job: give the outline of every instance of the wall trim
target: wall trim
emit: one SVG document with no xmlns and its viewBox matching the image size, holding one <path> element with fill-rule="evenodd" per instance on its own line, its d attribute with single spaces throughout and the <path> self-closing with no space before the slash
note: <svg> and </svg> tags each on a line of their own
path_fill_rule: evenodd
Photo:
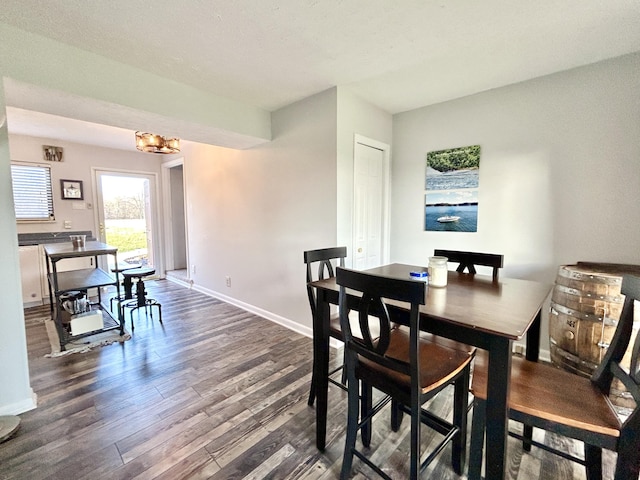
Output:
<svg viewBox="0 0 640 480">
<path fill-rule="evenodd" d="M 168 280 L 186 287 L 191 288 L 199 292 L 230 304 L 283 326 L 293 331 L 309 338 L 313 338 L 313 331 L 311 327 L 307 327 L 296 322 L 263 309 L 209 289 L 200 286 L 195 284 L 189 285 L 189 283 L 171 277 L 167 277 Z"/>
<path fill-rule="evenodd" d="M 15 402 L 11 404 L 5 405 L 0 406 L 0 415 L 17 415 L 37 408 L 37 394 L 32 390 L 34 389 L 29 389 L 31 393 L 31 397 Z"/>
</svg>

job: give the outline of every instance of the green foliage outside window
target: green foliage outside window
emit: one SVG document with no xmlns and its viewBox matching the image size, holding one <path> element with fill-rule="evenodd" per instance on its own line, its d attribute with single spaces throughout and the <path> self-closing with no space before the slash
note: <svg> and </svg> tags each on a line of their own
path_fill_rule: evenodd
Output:
<svg viewBox="0 0 640 480">
<path fill-rule="evenodd" d="M 107 227 L 106 234 L 106 240 L 108 245 L 117 245 L 119 251 L 126 252 L 141 249 L 146 249 L 147 247 L 146 235 L 144 231 L 136 231 L 136 229 L 128 227 Z"/>
</svg>

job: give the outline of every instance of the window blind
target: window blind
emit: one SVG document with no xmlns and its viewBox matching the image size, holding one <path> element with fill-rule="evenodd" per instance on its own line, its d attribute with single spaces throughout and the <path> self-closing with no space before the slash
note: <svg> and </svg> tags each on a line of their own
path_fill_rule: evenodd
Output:
<svg viewBox="0 0 640 480">
<path fill-rule="evenodd" d="M 11 164 L 11 170 L 14 202 L 16 218 L 18 220 L 45 221 L 54 220 L 53 196 L 52 192 L 51 171 L 49 166 Z"/>
</svg>

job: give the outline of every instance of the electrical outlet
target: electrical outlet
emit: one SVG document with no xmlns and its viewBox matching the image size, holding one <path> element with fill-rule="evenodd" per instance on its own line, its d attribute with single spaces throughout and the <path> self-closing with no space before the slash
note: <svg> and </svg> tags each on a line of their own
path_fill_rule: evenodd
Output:
<svg viewBox="0 0 640 480">
<path fill-rule="evenodd" d="M 231 287 L 231 278 L 230 276 L 226 276 L 225 279 L 226 285 L 227 287 Z"/>
<path fill-rule="evenodd" d="M 66 229 L 70 229 L 72 228 L 72 224 L 70 220 L 64 220 L 64 228 Z"/>
<path fill-rule="evenodd" d="M 196 274 L 196 266 L 197 265 L 193 264 L 191 266 L 191 272 L 192 274 Z"/>
</svg>

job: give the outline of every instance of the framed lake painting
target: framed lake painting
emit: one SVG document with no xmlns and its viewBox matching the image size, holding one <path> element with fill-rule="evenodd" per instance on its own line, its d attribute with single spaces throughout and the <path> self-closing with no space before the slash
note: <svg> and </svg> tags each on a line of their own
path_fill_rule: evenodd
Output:
<svg viewBox="0 0 640 480">
<path fill-rule="evenodd" d="M 478 186 L 480 155 L 480 145 L 428 152 L 426 157 L 425 194 L 425 231 L 477 232 L 478 204 Z"/>
</svg>

